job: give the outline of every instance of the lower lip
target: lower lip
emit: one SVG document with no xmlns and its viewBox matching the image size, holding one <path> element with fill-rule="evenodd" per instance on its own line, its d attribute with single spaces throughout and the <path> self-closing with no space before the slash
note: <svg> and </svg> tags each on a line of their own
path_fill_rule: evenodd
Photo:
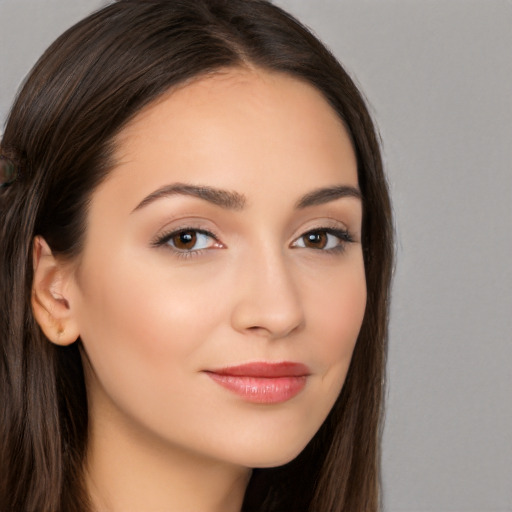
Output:
<svg viewBox="0 0 512 512">
<path fill-rule="evenodd" d="M 208 376 L 220 385 L 225 388 L 241 397 L 248 402 L 266 404 L 275 404 L 288 401 L 302 391 L 306 383 L 306 376 L 290 376 L 265 378 L 261 377 L 235 376 L 206 372 Z"/>
</svg>

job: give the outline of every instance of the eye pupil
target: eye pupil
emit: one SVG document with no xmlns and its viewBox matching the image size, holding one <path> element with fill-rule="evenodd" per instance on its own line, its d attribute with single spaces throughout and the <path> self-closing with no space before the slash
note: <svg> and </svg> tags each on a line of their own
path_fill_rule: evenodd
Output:
<svg viewBox="0 0 512 512">
<path fill-rule="evenodd" d="M 177 234 L 173 237 L 173 244 L 176 248 L 181 249 L 188 249 L 193 248 L 197 241 L 197 234 L 193 231 L 184 231 Z"/>
<path fill-rule="evenodd" d="M 315 232 L 311 232 L 305 235 L 305 243 L 306 247 L 315 248 L 320 248 L 320 249 L 325 247 L 327 243 L 327 234 L 324 232 L 319 231 Z"/>
</svg>

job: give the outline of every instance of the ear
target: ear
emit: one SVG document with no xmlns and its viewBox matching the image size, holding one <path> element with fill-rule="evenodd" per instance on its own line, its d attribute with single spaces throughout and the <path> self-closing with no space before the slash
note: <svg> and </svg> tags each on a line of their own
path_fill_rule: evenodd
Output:
<svg viewBox="0 0 512 512">
<path fill-rule="evenodd" d="M 73 343 L 79 336 L 78 326 L 73 316 L 70 304 L 67 295 L 67 289 L 72 273 L 71 268 L 55 258 L 49 246 L 42 237 L 36 236 L 33 243 L 33 265 L 34 273 L 31 299 L 32 309 L 37 322 L 48 339 L 55 344 L 64 346 Z"/>
</svg>

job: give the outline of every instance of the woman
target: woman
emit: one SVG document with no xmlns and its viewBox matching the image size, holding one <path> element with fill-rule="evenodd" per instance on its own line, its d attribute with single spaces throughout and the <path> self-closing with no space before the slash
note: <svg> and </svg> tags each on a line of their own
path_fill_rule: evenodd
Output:
<svg viewBox="0 0 512 512">
<path fill-rule="evenodd" d="M 371 119 L 356 87 L 330 53 L 297 20 L 263 0 L 144 1 L 119 0 L 72 27 L 47 50 L 26 81 L 10 113 L 1 145 L 3 177 L 0 191 L 1 235 L 1 358 L 0 510 L 35 511 L 199 510 L 246 511 L 376 511 L 379 505 L 379 438 L 391 259 L 391 213 L 378 145 Z"/>
</svg>

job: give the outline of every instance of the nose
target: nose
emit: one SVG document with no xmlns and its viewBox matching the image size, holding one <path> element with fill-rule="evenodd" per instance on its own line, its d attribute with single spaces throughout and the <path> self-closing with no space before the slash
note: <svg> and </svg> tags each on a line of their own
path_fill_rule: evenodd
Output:
<svg viewBox="0 0 512 512">
<path fill-rule="evenodd" d="M 237 285 L 236 302 L 232 311 L 232 325 L 234 329 L 245 334 L 250 333 L 273 339 L 283 338 L 301 329 L 305 321 L 303 306 L 297 284 L 294 279 L 292 270 L 282 255 L 261 251 L 263 252 L 243 262 L 237 277 Z"/>
</svg>

